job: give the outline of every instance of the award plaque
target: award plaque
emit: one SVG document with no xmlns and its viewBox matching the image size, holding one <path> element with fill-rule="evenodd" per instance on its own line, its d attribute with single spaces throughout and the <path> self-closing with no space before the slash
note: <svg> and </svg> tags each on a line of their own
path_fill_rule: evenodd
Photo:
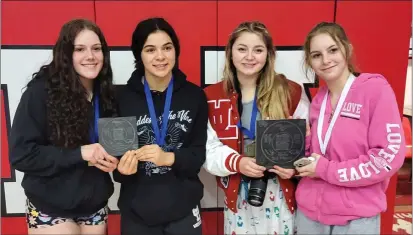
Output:
<svg viewBox="0 0 413 235">
<path fill-rule="evenodd" d="M 305 155 L 305 147 L 306 119 L 283 119 L 281 120 L 261 120 L 257 121 L 256 132 L 256 163 L 269 169 L 276 165 L 288 169 L 294 168 L 293 164 L 295 160 L 297 160 Z"/>
<path fill-rule="evenodd" d="M 136 117 L 117 117 L 115 118 L 100 118 L 98 121 L 99 138 L 99 142 L 107 152 L 109 154 L 113 156 L 121 156 L 125 153 L 130 150 L 135 150 L 139 148 L 136 121 Z"/>
</svg>

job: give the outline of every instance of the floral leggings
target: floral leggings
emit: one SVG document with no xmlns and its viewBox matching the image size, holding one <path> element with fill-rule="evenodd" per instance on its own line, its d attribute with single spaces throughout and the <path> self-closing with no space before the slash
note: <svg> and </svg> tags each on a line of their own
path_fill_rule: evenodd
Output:
<svg viewBox="0 0 413 235">
<path fill-rule="evenodd" d="M 58 217 L 52 217 L 40 211 L 27 199 L 26 202 L 26 218 L 29 228 L 44 228 L 66 222 L 74 222 L 80 225 L 98 225 L 107 223 L 108 215 L 108 208 L 104 207 L 97 212 L 89 216 L 81 217 L 70 218 Z"/>
</svg>

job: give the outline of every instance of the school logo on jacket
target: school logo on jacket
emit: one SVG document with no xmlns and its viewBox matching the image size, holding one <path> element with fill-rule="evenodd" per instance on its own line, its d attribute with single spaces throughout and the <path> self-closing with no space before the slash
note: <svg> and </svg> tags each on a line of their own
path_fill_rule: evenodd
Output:
<svg viewBox="0 0 413 235">
<path fill-rule="evenodd" d="M 224 188 L 228 188 L 230 178 L 228 177 L 230 176 L 226 176 L 224 177 L 220 177 L 220 179 L 221 183 Z"/>
<path fill-rule="evenodd" d="M 220 140 L 227 139 L 238 139 L 239 130 L 236 125 L 231 125 L 232 113 L 233 108 L 229 99 L 220 99 L 218 100 L 209 100 L 208 103 L 210 112 L 212 112 L 212 117 L 211 121 L 215 126 L 215 127 L 220 133 Z"/>
<path fill-rule="evenodd" d="M 168 119 L 167 131 L 165 139 L 165 145 L 161 147 L 163 151 L 168 152 L 181 148 L 183 144 L 182 142 L 185 133 L 188 132 L 188 125 L 192 123 L 192 118 L 189 110 L 182 110 L 178 111 L 170 111 Z M 151 122 L 151 118 L 146 114 L 137 118 L 137 129 L 139 142 L 139 146 L 149 145 L 156 144 L 155 134 Z M 161 166 L 157 166 L 151 162 L 146 162 L 139 167 L 144 169 L 147 176 L 151 176 L 153 174 L 164 174 L 170 171 L 172 167 Z M 162 116 L 158 116 L 158 122 L 161 129 L 162 123 Z"/>
</svg>

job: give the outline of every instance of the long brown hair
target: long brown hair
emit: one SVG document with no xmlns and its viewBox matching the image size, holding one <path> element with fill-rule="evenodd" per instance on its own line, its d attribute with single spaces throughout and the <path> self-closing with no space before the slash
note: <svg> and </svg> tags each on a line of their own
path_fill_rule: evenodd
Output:
<svg viewBox="0 0 413 235">
<path fill-rule="evenodd" d="M 46 88 L 48 95 L 46 103 L 47 110 L 49 141 L 56 146 L 71 147 L 75 147 L 90 143 L 89 135 L 90 117 L 92 111 L 88 103 L 87 96 L 87 92 L 73 66 L 73 62 L 74 42 L 77 35 L 85 29 L 90 30 L 97 34 L 101 43 L 104 57 L 103 65 L 102 69 L 95 80 L 99 85 L 100 101 L 102 109 L 101 113 L 112 115 L 116 115 L 116 107 L 114 99 L 114 87 L 112 81 L 112 71 L 110 61 L 110 52 L 104 36 L 99 27 L 94 23 L 85 19 L 74 19 L 64 24 L 61 29 L 59 36 L 53 48 L 53 58 L 50 63 L 41 67 L 38 72 L 34 73 L 31 82 L 26 86 L 29 86 L 36 80 L 41 78 L 46 80 Z"/>
<path fill-rule="evenodd" d="M 247 32 L 257 34 L 263 41 L 267 49 L 267 56 L 266 63 L 260 73 L 257 82 L 257 106 L 261 114 L 262 118 L 279 119 L 287 118 L 289 115 L 289 108 L 291 104 L 291 97 L 288 82 L 286 78 L 283 74 L 279 74 L 275 72 L 275 56 L 276 52 L 271 35 L 269 33 L 265 25 L 256 21 L 250 22 L 242 22 L 231 34 L 225 51 L 226 55 L 225 67 L 224 68 L 223 77 L 224 91 L 228 94 L 235 90 L 235 91 L 239 92 L 239 83 L 236 77 L 236 69 L 232 61 L 232 48 L 236 40 L 242 33 Z"/>
</svg>

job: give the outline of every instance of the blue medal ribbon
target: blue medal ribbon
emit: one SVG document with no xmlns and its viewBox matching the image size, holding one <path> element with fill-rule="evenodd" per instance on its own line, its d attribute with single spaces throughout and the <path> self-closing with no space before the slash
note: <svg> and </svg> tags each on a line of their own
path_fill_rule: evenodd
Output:
<svg viewBox="0 0 413 235">
<path fill-rule="evenodd" d="M 253 103 L 253 105 L 250 122 L 250 129 L 248 129 L 242 126 L 241 117 L 237 125 L 241 130 L 242 130 L 243 134 L 247 135 L 249 139 L 254 140 L 255 140 L 255 136 L 256 122 L 258 112 L 257 103 L 257 96 L 255 95 Z"/>
<path fill-rule="evenodd" d="M 94 130 L 90 131 L 90 139 L 91 143 L 97 143 L 99 142 L 98 135 L 98 121 L 100 117 L 99 97 L 99 89 L 97 88 L 95 88 L 93 100 L 94 112 L 94 118 L 93 129 Z"/>
<path fill-rule="evenodd" d="M 171 104 L 173 87 L 173 77 L 172 77 L 167 89 L 166 100 L 165 99 L 164 110 L 162 116 L 162 127 L 160 131 L 159 128 L 158 122 L 156 116 L 154 105 L 151 92 L 148 84 L 146 80 L 145 78 L 144 80 L 144 89 L 147 103 L 150 114 L 151 119 L 151 123 L 154 131 L 156 144 L 161 147 L 165 144 L 165 139 L 167 130 L 167 126 L 170 108 Z"/>
<path fill-rule="evenodd" d="M 255 94 L 251 116 L 250 123 L 250 129 L 248 129 L 242 126 L 241 117 L 237 125 L 241 130 L 242 130 L 243 134 L 247 135 L 250 140 L 255 140 L 255 136 L 256 122 L 258 112 L 257 103 L 257 95 Z M 241 187 L 243 187 L 244 191 L 244 200 L 247 200 L 248 196 L 248 182 L 241 180 Z"/>
</svg>

